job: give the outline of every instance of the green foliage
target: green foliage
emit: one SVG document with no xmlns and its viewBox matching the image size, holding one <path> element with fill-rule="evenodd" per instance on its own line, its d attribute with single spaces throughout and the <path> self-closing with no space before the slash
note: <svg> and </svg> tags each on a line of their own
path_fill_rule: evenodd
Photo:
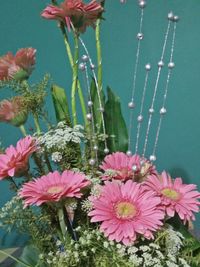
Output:
<svg viewBox="0 0 200 267">
<path fill-rule="evenodd" d="M 39 263 L 39 251 L 35 246 L 31 245 L 27 245 L 23 250 L 22 254 L 19 259 L 19 260 L 25 263 L 31 267 L 45 267 L 45 265 Z M 19 263 L 18 263 L 14 266 L 17 267 L 24 267 L 24 265 Z"/>
<path fill-rule="evenodd" d="M 57 122 L 59 122 L 65 120 L 70 127 L 71 123 L 69 111 L 67 99 L 67 97 L 64 89 L 56 85 L 52 85 L 51 92 L 52 97 L 55 111 Z"/>
<path fill-rule="evenodd" d="M 31 237 L 32 241 L 41 251 L 45 251 L 49 245 L 51 248 L 54 244 L 51 244 L 52 237 L 55 232 L 56 225 L 54 226 L 51 225 L 51 216 L 55 217 L 54 212 L 45 208 L 42 211 L 38 209 L 34 208 L 28 208 L 24 209 L 22 200 L 16 196 L 11 199 L 11 201 L 7 202 L 4 206 L 0 211 L 0 215 L 1 221 L 0 227 L 9 232 L 10 232 L 16 229 L 19 232 L 28 234 Z"/>
<path fill-rule="evenodd" d="M 105 105 L 105 118 L 106 132 L 108 135 L 108 145 L 110 152 L 122 151 L 125 152 L 128 150 L 128 134 L 125 122 L 121 112 L 120 99 L 120 98 L 115 95 L 112 90 L 108 87 L 107 90 L 108 99 Z"/>
<path fill-rule="evenodd" d="M 199 267 L 200 265 L 200 243 L 197 239 L 192 236 L 191 237 L 184 240 L 184 247 L 182 251 L 182 257 L 186 259 L 186 260 L 191 266 L 192 267 Z"/>
<path fill-rule="evenodd" d="M 15 79 L 11 80 L 0 81 L 0 89 L 7 88 L 5 89 L 10 89 L 16 93 L 17 94 L 21 95 L 25 98 L 26 106 L 29 112 L 40 115 L 38 114 L 42 113 L 42 111 L 44 104 L 44 100 L 47 93 L 46 89 L 49 83 L 50 76 L 47 73 L 40 82 L 36 84 L 29 85 L 27 81 L 20 82 L 16 80 Z"/>
<path fill-rule="evenodd" d="M 49 83 L 50 76 L 48 75 L 49 74 L 45 75 L 42 81 L 36 84 L 31 85 L 27 85 L 26 89 L 23 93 L 23 97 L 24 95 L 26 98 L 28 109 L 31 113 L 41 115 L 39 114 L 43 113 L 44 101 L 47 94 L 47 90 L 46 90 Z"/>
</svg>

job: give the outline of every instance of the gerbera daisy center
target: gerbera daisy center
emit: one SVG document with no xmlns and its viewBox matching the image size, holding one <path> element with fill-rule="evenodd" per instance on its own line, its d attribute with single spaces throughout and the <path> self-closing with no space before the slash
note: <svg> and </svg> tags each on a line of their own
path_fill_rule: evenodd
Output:
<svg viewBox="0 0 200 267">
<path fill-rule="evenodd" d="M 50 187 L 47 191 L 48 193 L 53 194 L 59 193 L 63 191 L 63 187 L 61 186 L 54 186 Z"/>
<path fill-rule="evenodd" d="M 115 207 L 116 214 L 118 218 L 124 219 L 128 219 L 133 218 L 136 214 L 136 208 L 132 203 L 128 202 L 122 202 L 118 203 Z"/>
<path fill-rule="evenodd" d="M 162 190 L 161 193 L 165 196 L 173 200 L 178 200 L 180 197 L 180 193 L 174 190 L 175 189 L 166 188 Z"/>
</svg>

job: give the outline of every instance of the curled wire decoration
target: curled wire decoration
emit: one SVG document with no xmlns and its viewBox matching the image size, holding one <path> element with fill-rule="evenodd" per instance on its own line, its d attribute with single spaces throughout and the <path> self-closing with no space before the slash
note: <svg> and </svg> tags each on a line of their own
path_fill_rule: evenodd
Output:
<svg viewBox="0 0 200 267">
<path fill-rule="evenodd" d="M 171 48 L 170 56 L 170 60 L 168 64 L 168 71 L 166 83 L 163 97 L 162 106 L 160 110 L 160 116 L 158 125 L 156 134 L 155 141 L 153 149 L 153 153 L 152 154 L 154 157 L 155 158 L 156 151 L 160 134 L 161 127 L 164 115 L 166 114 L 166 103 L 169 87 L 170 80 L 172 72 L 172 70 L 175 66 L 174 61 L 173 63 L 173 58 L 175 45 L 175 41 L 176 33 L 177 24 L 175 21 L 173 29 L 173 34 Z"/>
<path fill-rule="evenodd" d="M 88 57 L 88 58 L 90 65 L 94 80 L 97 91 L 97 93 L 99 104 L 99 110 L 101 114 L 101 120 L 102 124 L 103 134 L 105 138 L 104 142 L 105 150 L 105 151 L 108 150 L 107 142 L 106 137 L 106 130 L 104 118 L 103 112 L 104 108 L 103 109 L 100 93 L 100 91 L 97 79 L 96 74 L 94 70 L 94 65 L 91 58 L 88 50 L 84 42 L 80 36 L 78 37 L 81 44 L 85 52 Z"/>
<path fill-rule="evenodd" d="M 144 10 L 145 9 L 141 8 L 140 21 L 139 29 L 139 33 L 137 34 L 138 44 L 137 42 L 136 58 L 134 68 L 133 82 L 131 96 L 131 100 L 129 103 L 130 112 L 129 119 L 129 132 L 128 137 L 129 135 L 128 144 L 128 150 L 131 151 L 131 141 L 132 135 L 133 121 L 134 105 L 134 100 L 136 88 L 137 75 L 138 71 L 139 60 L 141 51 L 141 42 L 143 38 L 142 27 L 143 29 L 144 14 Z M 132 103 L 132 107 L 131 105 Z"/>
<path fill-rule="evenodd" d="M 164 43 L 163 45 L 161 57 L 159 62 L 158 63 L 158 70 L 155 85 L 152 100 L 151 105 L 149 111 L 149 115 L 146 132 L 144 144 L 143 148 L 143 152 L 142 156 L 145 157 L 146 149 L 147 149 L 147 145 L 149 140 L 149 136 L 152 120 L 153 115 L 154 111 L 154 107 L 156 98 L 156 96 L 158 89 L 159 82 L 161 74 L 161 71 L 164 65 L 163 61 L 166 50 L 166 47 L 168 39 L 171 26 L 172 21 L 170 19 L 168 22 L 167 28 L 164 39 Z"/>
<path fill-rule="evenodd" d="M 148 64 L 144 67 L 146 68 L 146 72 L 144 86 L 141 100 L 140 109 L 139 116 L 138 114 L 137 121 L 138 121 L 137 124 L 136 142 L 135 147 L 135 154 L 137 154 L 139 145 L 140 134 L 141 130 L 141 124 L 143 120 L 143 114 L 144 104 L 146 93 L 148 81 L 149 75 L 149 71 L 151 67 L 150 64 Z"/>
<path fill-rule="evenodd" d="M 95 154 L 96 164 L 98 161 L 98 156 L 97 149 L 94 148 L 97 147 L 96 140 L 95 138 L 94 140 L 92 139 L 96 137 L 96 135 L 94 122 L 94 118 L 92 104 L 92 99 L 90 89 L 90 85 L 88 72 L 88 68 L 86 63 L 80 63 L 83 64 L 83 68 L 82 70 L 84 83 L 88 96 L 88 114 L 91 114 L 91 136 L 89 136 L 90 140 L 91 158 L 92 160 L 93 156 L 93 152 Z M 90 125 L 89 126 L 90 128 Z"/>
</svg>

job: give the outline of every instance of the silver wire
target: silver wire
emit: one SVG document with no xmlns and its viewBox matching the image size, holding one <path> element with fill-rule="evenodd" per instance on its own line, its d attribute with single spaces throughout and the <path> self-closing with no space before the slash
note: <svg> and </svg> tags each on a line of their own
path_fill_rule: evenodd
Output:
<svg viewBox="0 0 200 267">
<path fill-rule="evenodd" d="M 145 139 L 143 150 L 143 152 L 142 156 L 145 157 L 145 155 L 147 147 L 149 136 L 150 129 L 152 120 L 153 113 L 149 113 L 149 117 L 147 127 Z M 154 107 L 157 91 L 160 78 L 160 76 L 162 68 L 163 67 L 159 66 L 158 69 L 156 81 L 154 89 L 154 91 L 151 106 L 151 107 L 149 108 L 154 109 Z M 169 32 L 171 24 L 171 23 L 170 19 L 168 22 L 167 29 L 165 35 L 164 42 L 162 50 L 162 52 L 161 56 L 160 61 L 164 61 L 163 60 L 165 54 L 167 41 L 168 41 Z"/>
</svg>

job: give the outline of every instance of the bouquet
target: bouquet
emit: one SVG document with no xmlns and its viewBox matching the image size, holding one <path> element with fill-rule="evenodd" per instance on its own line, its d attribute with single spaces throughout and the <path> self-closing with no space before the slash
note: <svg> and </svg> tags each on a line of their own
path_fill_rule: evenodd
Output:
<svg viewBox="0 0 200 267">
<path fill-rule="evenodd" d="M 0 180 L 7 180 L 14 195 L 1 209 L 0 214 L 2 228 L 9 232 L 16 230 L 20 233 L 28 235 L 27 244 L 20 258 L 11 257 L 17 262 L 17 266 L 88 267 L 143 267 L 147 266 L 162 267 L 198 267 L 200 263 L 200 242 L 190 233 L 191 221 L 195 219 L 195 212 L 199 212 L 200 194 L 194 184 L 185 184 L 181 178 L 172 178 L 168 172 L 159 173 L 155 164 L 157 147 L 162 121 L 166 112 L 166 100 L 172 70 L 175 66 L 173 59 L 176 29 L 179 17 L 171 12 L 167 15 L 168 23 L 165 35 L 161 57 L 158 63 L 158 71 L 151 104 L 147 114 L 147 124 L 143 150 L 138 149 L 141 142 L 141 125 L 145 111 L 146 92 L 151 66 L 148 62 L 145 66 L 145 80 L 141 98 L 139 114 L 134 122 L 136 81 L 142 40 L 144 36 L 142 30 L 146 2 L 141 0 L 137 3 L 140 11 L 140 27 L 137 36 L 137 47 L 132 96 L 128 106 L 130 113 L 130 122 L 128 130 L 122 114 L 119 99 L 111 89 L 107 88 L 107 96 L 103 90 L 102 73 L 102 62 L 100 34 L 101 24 L 104 18 L 106 2 L 93 0 L 86 3 L 81 0 L 65 0 L 61 2 L 54 0 L 40 13 L 42 17 L 48 20 L 55 20 L 62 34 L 72 72 L 71 98 L 68 102 L 65 90 L 53 82 L 49 75 L 45 75 L 41 82 L 32 85 L 28 80 L 35 66 L 36 56 L 36 49 L 29 47 L 20 49 L 14 54 L 10 52 L 0 57 L 0 87 L 12 90 L 15 94 L 12 98 L 1 100 L 0 105 L 0 122 L 12 124 L 16 131 L 20 130 L 23 136 L 16 144 L 0 150 Z M 148 145 L 159 81 L 170 36 L 170 29 L 172 34 L 167 77 L 153 151 L 148 159 L 146 155 L 146 149 Z M 82 36 L 89 26 L 94 28 L 97 57 L 95 65 Z M 49 86 L 55 111 L 56 124 L 49 119 L 45 100 Z M 134 152 L 132 133 L 133 128 L 136 132 Z M 27 128 L 27 120 L 31 121 L 33 128 Z M 68 39 L 73 37 L 73 43 Z M 2 255 L 7 253 L 1 250 Z"/>
</svg>

